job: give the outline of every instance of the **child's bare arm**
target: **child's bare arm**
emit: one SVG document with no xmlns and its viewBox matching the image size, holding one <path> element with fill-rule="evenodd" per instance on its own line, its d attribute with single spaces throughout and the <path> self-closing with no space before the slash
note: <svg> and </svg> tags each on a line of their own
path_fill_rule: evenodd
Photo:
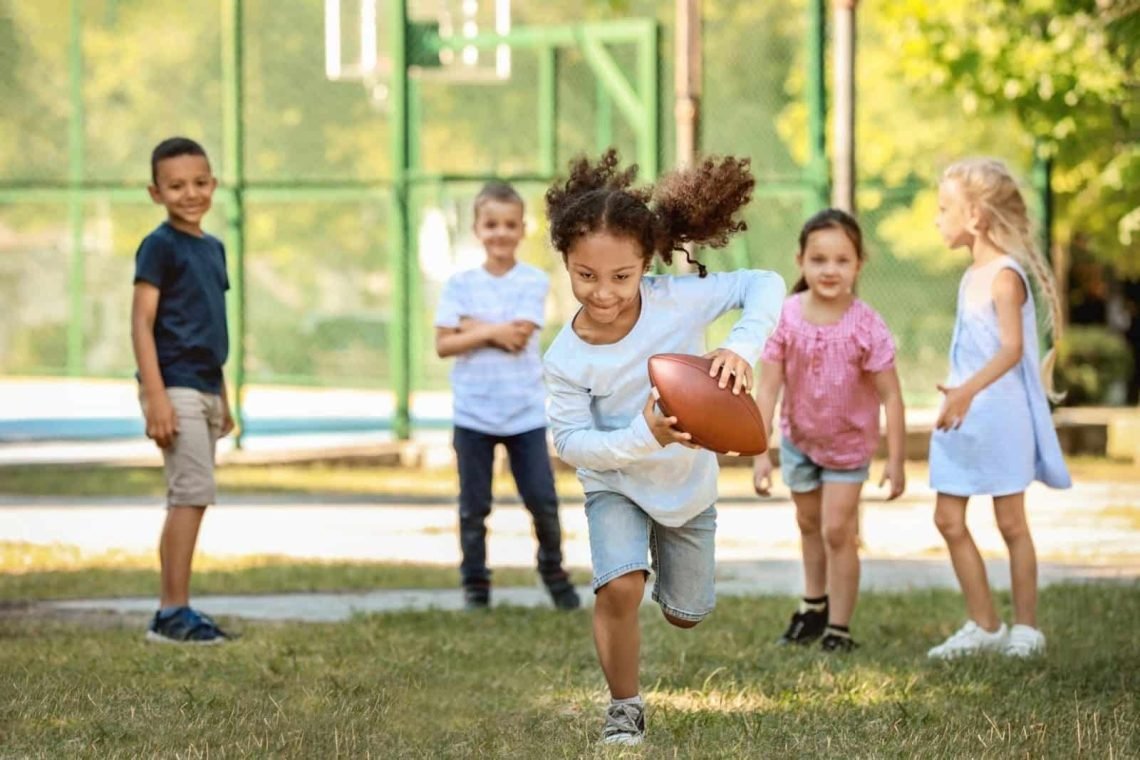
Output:
<svg viewBox="0 0 1140 760">
<path fill-rule="evenodd" d="M 1015 366 L 1020 361 L 1023 351 L 1023 340 L 1021 318 L 1021 306 L 1028 297 L 1021 276 L 1011 269 L 1004 269 L 994 278 L 992 293 L 998 322 L 1000 346 L 992 359 L 961 385 L 956 387 L 936 386 L 945 396 L 944 404 L 935 425 L 938 429 L 947 430 L 960 426 L 975 396 Z"/>
<path fill-rule="evenodd" d="M 235 422 L 232 416 L 231 408 L 229 403 L 227 387 L 223 376 L 221 388 L 221 396 L 223 404 L 223 421 L 221 433 L 222 437 L 229 435 L 233 430 L 235 426 Z"/>
<path fill-rule="evenodd" d="M 775 408 L 784 380 L 783 364 L 765 360 L 761 362 L 760 373 L 756 394 L 757 403 L 764 421 L 770 450 L 771 446 Z M 771 486 L 772 461 L 768 453 L 754 457 L 754 487 L 758 495 L 765 496 L 769 495 Z"/>
<path fill-rule="evenodd" d="M 881 486 L 889 480 L 892 486 L 887 500 L 895 499 L 905 491 L 905 440 L 906 436 L 905 409 L 896 367 L 892 366 L 887 369 L 873 374 L 873 381 L 881 402 L 885 406 L 888 453 L 888 460 L 879 484 Z"/>
<path fill-rule="evenodd" d="M 166 391 L 159 365 L 153 331 L 160 295 L 159 289 L 152 284 L 140 281 L 135 284 L 132 303 L 131 326 L 132 343 L 139 372 L 140 381 L 146 404 L 146 434 L 161 448 L 169 448 L 178 432 L 178 421 Z"/>
</svg>

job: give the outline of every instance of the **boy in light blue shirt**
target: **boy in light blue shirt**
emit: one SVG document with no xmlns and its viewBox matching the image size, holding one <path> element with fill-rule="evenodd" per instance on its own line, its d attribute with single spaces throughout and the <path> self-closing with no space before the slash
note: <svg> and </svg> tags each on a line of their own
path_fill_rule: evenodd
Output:
<svg viewBox="0 0 1140 760">
<path fill-rule="evenodd" d="M 494 448 L 503 443 L 519 493 L 533 519 L 538 543 L 537 568 L 557 608 L 574 610 L 581 603 L 562 565 L 561 534 L 557 498 L 548 454 L 545 420 L 545 396 L 537 330 L 542 326 L 549 281 L 545 272 L 516 260 L 516 251 L 525 233 L 523 201 L 516 191 L 505 183 L 491 182 L 476 196 L 474 232 L 487 256 L 483 266 L 454 274 L 445 284 L 435 317 L 437 355 L 457 358 L 451 375 L 453 395 L 454 442 L 460 483 L 459 508 L 462 561 L 460 571 L 467 609 L 482 609 L 490 605 L 491 573 L 486 564 L 486 519 L 491 509 Z"/>
</svg>

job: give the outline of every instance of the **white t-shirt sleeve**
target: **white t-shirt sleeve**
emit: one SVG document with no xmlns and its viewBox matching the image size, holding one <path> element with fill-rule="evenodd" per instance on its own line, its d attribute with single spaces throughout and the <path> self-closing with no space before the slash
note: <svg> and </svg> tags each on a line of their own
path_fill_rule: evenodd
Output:
<svg viewBox="0 0 1140 760">
<path fill-rule="evenodd" d="M 549 279 L 543 272 L 535 272 L 534 277 L 526 283 L 526 287 L 520 295 L 517 312 L 515 318 L 531 322 L 541 329 L 544 325 L 546 297 L 549 289 Z"/>
<path fill-rule="evenodd" d="M 721 347 L 733 351 L 753 365 L 759 360 L 765 341 L 777 326 L 787 287 L 782 277 L 775 272 L 758 270 L 738 270 L 733 272 L 713 273 L 704 278 L 689 276 L 675 278 L 678 299 L 708 324 L 730 310 L 742 309 L 742 313 Z"/>
<path fill-rule="evenodd" d="M 635 415 L 628 427 L 609 431 L 597 430 L 594 426 L 589 393 L 548 368 L 545 375 L 549 400 L 548 414 L 556 452 L 561 459 L 572 466 L 601 472 L 620 469 L 662 448 L 653 435 L 642 414 Z"/>
<path fill-rule="evenodd" d="M 434 327 L 457 329 L 460 325 L 460 320 L 465 316 L 469 316 L 467 306 L 465 302 L 465 290 L 459 281 L 458 275 L 452 275 L 446 282 L 442 290 L 436 311 Z"/>
</svg>

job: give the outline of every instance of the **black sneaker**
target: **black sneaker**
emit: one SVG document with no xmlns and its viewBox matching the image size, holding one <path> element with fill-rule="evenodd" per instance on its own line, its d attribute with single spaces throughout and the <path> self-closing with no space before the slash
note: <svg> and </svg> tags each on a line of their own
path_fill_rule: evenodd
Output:
<svg viewBox="0 0 1140 760">
<path fill-rule="evenodd" d="M 578 609 L 581 605 L 581 601 L 577 592 L 567 576 L 564 576 L 558 579 L 546 581 L 546 587 L 556 609 L 563 610 L 571 610 Z"/>
<path fill-rule="evenodd" d="M 490 607 L 490 586 L 468 586 L 464 588 L 464 608 L 469 611 L 484 610 Z"/>
<path fill-rule="evenodd" d="M 823 651 L 830 652 L 850 652 L 859 646 L 850 635 L 846 635 L 833 631 L 828 631 L 821 639 L 820 646 Z"/>
<path fill-rule="evenodd" d="M 163 616 L 157 611 L 146 632 L 146 640 L 153 642 L 198 645 L 215 645 L 225 643 L 230 637 L 218 627 L 210 617 L 185 606 L 176 609 L 171 614 Z"/>
<path fill-rule="evenodd" d="M 795 612 L 792 617 L 789 626 L 782 636 L 777 640 L 777 644 L 783 645 L 792 644 L 806 645 L 819 638 L 823 633 L 826 627 L 828 618 L 828 612 L 826 606 L 821 610 L 809 610 L 805 612 Z"/>
</svg>

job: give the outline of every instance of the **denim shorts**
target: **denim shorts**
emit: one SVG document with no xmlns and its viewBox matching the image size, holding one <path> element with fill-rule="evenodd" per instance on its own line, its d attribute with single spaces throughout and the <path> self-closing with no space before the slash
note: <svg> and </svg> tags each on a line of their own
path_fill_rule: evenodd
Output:
<svg viewBox="0 0 1140 760">
<path fill-rule="evenodd" d="M 780 466 L 782 479 L 793 493 L 804 493 L 816 490 L 825 482 L 846 483 L 863 483 L 869 478 L 869 463 L 853 469 L 833 469 L 820 466 L 792 444 L 786 436 L 781 438 L 780 453 Z"/>
<path fill-rule="evenodd" d="M 615 492 L 599 491 L 586 494 L 586 506 L 595 592 L 613 579 L 632 572 L 652 570 L 655 574 L 652 597 L 670 617 L 691 621 L 700 621 L 712 612 L 715 605 L 715 557 L 716 506 L 710 507 L 680 527 L 667 527 L 655 522 L 640 507 L 624 496 Z"/>
</svg>

